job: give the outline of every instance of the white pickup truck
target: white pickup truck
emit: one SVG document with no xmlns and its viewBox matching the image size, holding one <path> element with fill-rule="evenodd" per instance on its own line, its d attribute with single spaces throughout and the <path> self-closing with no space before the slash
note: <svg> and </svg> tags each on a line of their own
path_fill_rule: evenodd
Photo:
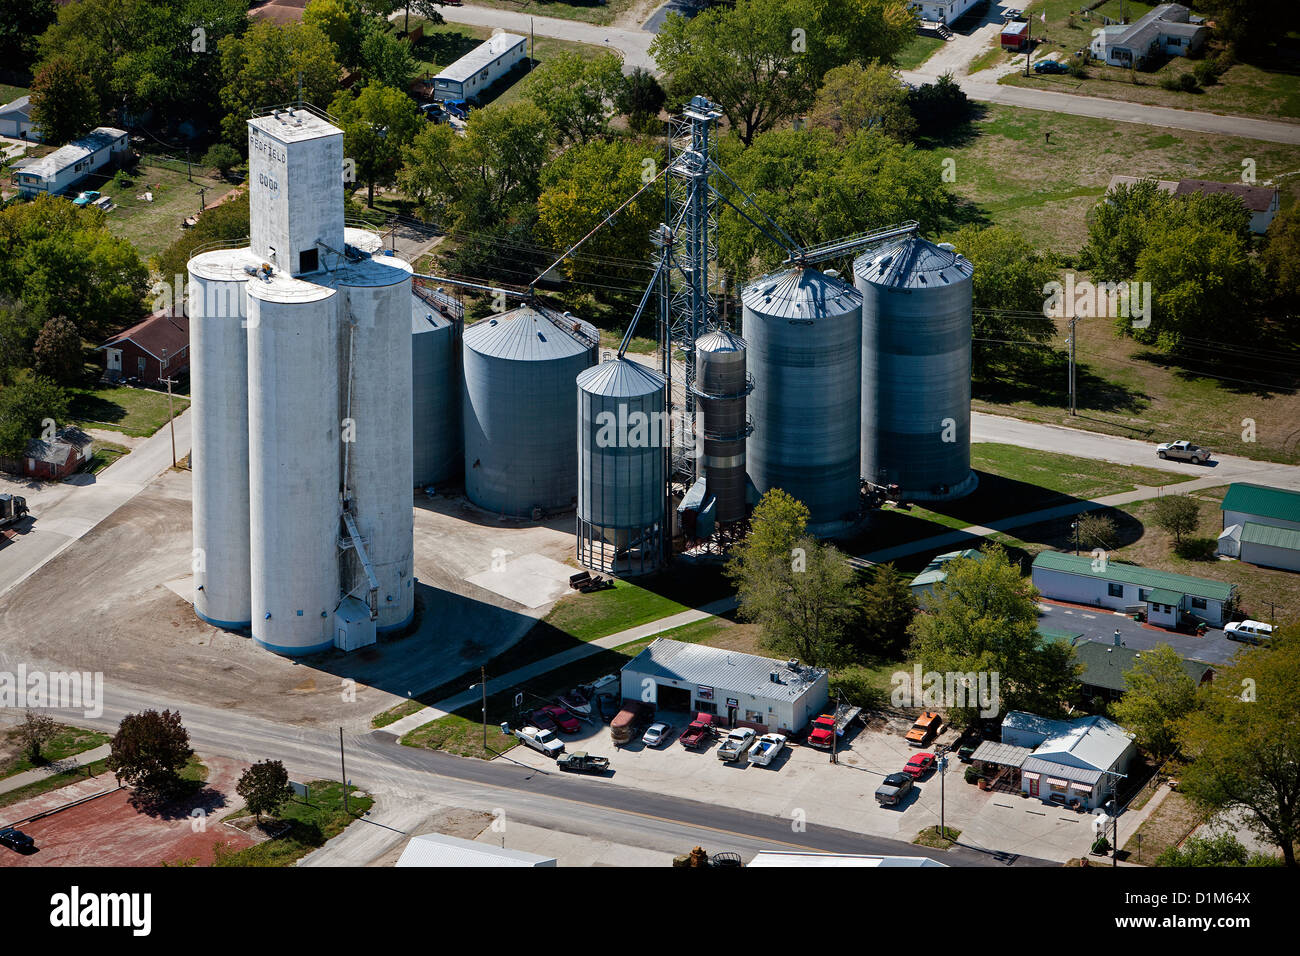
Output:
<svg viewBox="0 0 1300 956">
<path fill-rule="evenodd" d="M 716 753 L 719 759 L 729 762 L 743 759 L 756 740 L 756 732 L 751 728 L 742 727 L 730 731 L 717 749 Z"/>
<path fill-rule="evenodd" d="M 749 763 L 760 766 L 767 766 L 779 755 L 786 745 L 786 736 L 775 733 L 769 733 L 761 736 L 747 754 Z"/>
<path fill-rule="evenodd" d="M 564 744 L 555 735 L 552 731 L 529 726 L 514 730 L 514 734 L 520 742 L 551 757 L 558 757 L 564 750 Z"/>
<path fill-rule="evenodd" d="M 1198 464 L 1204 464 L 1212 458 L 1212 452 L 1208 449 L 1204 448 L 1187 441 L 1177 441 L 1170 443 L 1162 443 L 1157 446 L 1157 453 L 1159 458 L 1186 461 Z"/>
</svg>

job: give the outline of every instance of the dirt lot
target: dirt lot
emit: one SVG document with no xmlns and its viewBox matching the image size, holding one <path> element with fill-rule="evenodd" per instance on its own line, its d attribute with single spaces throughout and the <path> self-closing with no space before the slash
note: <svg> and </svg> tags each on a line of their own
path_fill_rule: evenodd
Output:
<svg viewBox="0 0 1300 956">
<path fill-rule="evenodd" d="M 0 866 L 153 866 L 192 860 L 201 865 L 211 864 L 216 844 L 225 843 L 234 851 L 255 844 L 255 839 L 218 821 L 242 804 L 233 788 L 246 763 L 206 756 L 205 761 L 210 773 L 206 786 L 195 798 L 160 812 L 145 813 L 130 805 L 130 790 L 119 790 L 40 820 L 22 824 L 20 828 L 35 840 L 36 852 L 26 856 L 7 850 L 0 851 Z M 117 786 L 111 775 L 106 775 L 6 808 L 6 820 L 14 820 Z M 206 816 L 200 829 L 191 813 L 201 808 Z"/>
<path fill-rule="evenodd" d="M 528 609 L 464 580 L 490 568 L 496 550 L 513 557 L 535 554 L 563 562 L 573 547 L 569 515 L 545 524 L 499 522 L 456 499 L 418 502 L 415 523 L 418 618 L 416 632 L 349 655 L 330 652 L 297 664 L 257 648 L 248 637 L 219 630 L 196 619 L 188 602 L 163 584 L 188 575 L 191 549 L 189 473 L 168 472 L 0 601 L 0 653 L 10 660 L 59 669 L 103 671 L 106 686 L 163 687 L 178 698 L 304 725 L 320 722 L 365 728 L 371 715 L 449 679 L 518 641 L 550 606 Z M 356 681 L 356 701 L 344 700 L 344 679 Z M 49 608 L 60 607 L 58 627 L 50 627 Z"/>
</svg>

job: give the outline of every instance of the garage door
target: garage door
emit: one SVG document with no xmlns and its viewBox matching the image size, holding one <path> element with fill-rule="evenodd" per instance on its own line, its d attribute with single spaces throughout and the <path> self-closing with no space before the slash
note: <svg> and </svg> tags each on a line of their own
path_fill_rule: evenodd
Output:
<svg viewBox="0 0 1300 956">
<path fill-rule="evenodd" d="M 690 690 L 666 685 L 657 684 L 657 705 L 660 710 L 687 712 L 691 710 Z"/>
</svg>

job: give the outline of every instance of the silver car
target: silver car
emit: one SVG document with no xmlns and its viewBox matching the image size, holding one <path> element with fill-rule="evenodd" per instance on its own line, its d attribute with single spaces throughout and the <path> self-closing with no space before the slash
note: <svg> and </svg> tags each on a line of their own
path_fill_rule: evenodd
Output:
<svg viewBox="0 0 1300 956">
<path fill-rule="evenodd" d="M 655 747 L 667 742 L 672 732 L 672 725 L 662 722 L 656 722 L 649 727 L 644 733 L 642 739 L 643 743 L 648 747 Z"/>
<path fill-rule="evenodd" d="M 1212 451 L 1187 441 L 1178 441 L 1170 443 L 1163 443 L 1157 446 L 1157 453 L 1159 458 L 1186 461 L 1198 464 L 1203 464 L 1209 461 L 1212 456 Z"/>
</svg>

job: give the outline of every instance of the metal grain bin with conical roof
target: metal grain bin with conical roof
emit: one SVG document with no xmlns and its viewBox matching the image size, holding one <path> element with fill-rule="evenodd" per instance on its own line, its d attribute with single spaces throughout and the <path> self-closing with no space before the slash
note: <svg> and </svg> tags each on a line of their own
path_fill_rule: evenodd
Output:
<svg viewBox="0 0 1300 956">
<path fill-rule="evenodd" d="M 461 480 L 462 475 L 462 453 L 461 388 L 459 372 L 458 325 L 419 296 L 412 294 L 413 481 L 418 488 Z"/>
<path fill-rule="evenodd" d="M 715 499 L 716 522 L 726 524 L 742 521 L 746 516 L 746 440 L 748 433 L 747 399 L 752 383 L 747 372 L 747 345 L 742 338 L 728 331 L 716 330 L 696 339 L 696 392 L 703 439 L 700 462 L 700 473 L 706 480 L 706 497 Z"/>
<path fill-rule="evenodd" d="M 575 458 L 577 412 L 576 377 L 597 361 L 599 333 L 587 323 L 545 308 L 525 305 L 467 327 L 462 336 L 463 375 L 462 406 L 466 496 L 480 508 L 506 516 L 531 518 L 534 513 L 567 509 L 575 504 L 577 492 L 577 462 Z"/>
<path fill-rule="evenodd" d="M 664 376 L 630 359 L 616 358 L 582 372 L 577 378 L 577 452 L 578 470 L 577 557 L 587 567 L 614 572 L 639 573 L 658 567 L 663 556 L 666 507 L 666 448 L 669 436 Z"/>
<path fill-rule="evenodd" d="M 915 500 L 938 500 L 966 495 L 977 481 L 970 469 L 970 420 L 972 316 L 972 265 L 952 249 L 914 236 L 873 249 L 854 262 L 855 285 L 862 294 L 862 407 L 861 424 L 862 476 L 877 485 L 898 485 L 903 496 Z"/>
<path fill-rule="evenodd" d="M 815 535 L 834 535 L 848 530 L 858 521 L 860 493 L 859 468 L 859 418 L 861 371 L 861 295 L 836 277 L 795 265 L 751 282 L 743 291 L 743 336 L 748 346 L 748 366 L 755 385 L 748 403 L 754 426 L 747 448 L 748 474 L 761 494 L 778 487 L 804 503 L 809 511 L 808 530 Z"/>
</svg>

